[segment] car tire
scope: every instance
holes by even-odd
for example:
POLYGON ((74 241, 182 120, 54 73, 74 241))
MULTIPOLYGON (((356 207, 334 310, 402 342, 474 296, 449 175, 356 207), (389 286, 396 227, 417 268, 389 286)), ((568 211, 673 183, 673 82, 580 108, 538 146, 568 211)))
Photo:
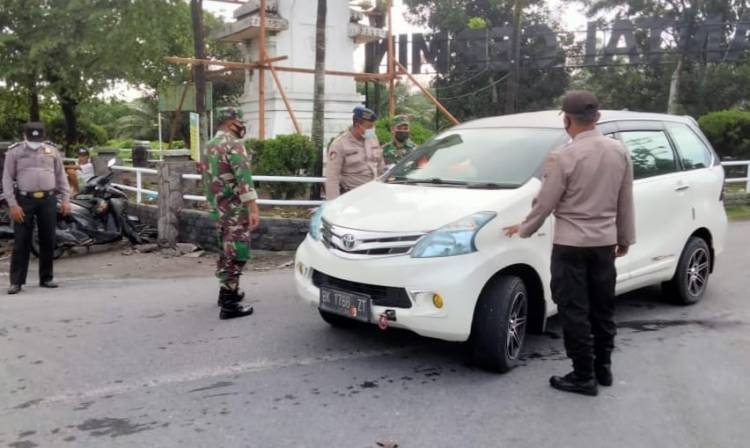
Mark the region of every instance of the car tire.
POLYGON ((663 289, 666 295, 674 302, 684 305, 693 305, 702 299, 707 288, 711 267, 711 251, 705 240, 697 237, 690 237, 680 257, 674 277, 670 281, 663 283, 663 289))
POLYGON ((473 360, 478 365, 489 370, 501 373, 507 372, 518 364, 524 342, 528 320, 528 296, 526 287, 522 279, 516 276, 503 276, 496 279, 484 289, 478 301, 474 314, 470 344, 473 360))
POLYGON ((321 317, 325 322, 334 327, 341 328, 351 328, 357 326, 359 322, 341 315, 336 314, 321 310, 319 310, 321 317))

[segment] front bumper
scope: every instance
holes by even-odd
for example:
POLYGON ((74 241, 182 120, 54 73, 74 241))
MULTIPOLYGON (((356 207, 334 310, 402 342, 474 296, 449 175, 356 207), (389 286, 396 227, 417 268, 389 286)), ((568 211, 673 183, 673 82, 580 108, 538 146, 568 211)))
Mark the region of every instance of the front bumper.
POLYGON ((313 240, 309 235, 297 250, 295 265, 295 279, 298 295, 313 308, 319 307, 320 291, 313 281, 313 275, 315 271, 340 280, 381 287, 404 288, 411 303, 411 308, 372 305, 370 323, 377 323, 379 316, 389 310, 394 310, 396 320, 389 322, 389 326, 411 330, 419 335, 452 341, 465 341, 469 337, 476 302, 489 276, 486 270, 487 264, 479 252, 459 256, 439 258, 415 259, 408 255, 354 260, 343 258, 333 254, 321 243, 313 240), (433 302, 433 294, 439 294, 443 300, 443 308, 437 308, 433 302))

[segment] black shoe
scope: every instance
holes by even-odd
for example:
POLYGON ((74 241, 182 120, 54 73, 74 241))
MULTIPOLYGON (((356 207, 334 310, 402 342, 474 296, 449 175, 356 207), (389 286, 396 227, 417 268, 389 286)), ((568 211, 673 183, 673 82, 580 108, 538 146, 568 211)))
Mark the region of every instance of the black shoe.
POLYGON ((224 304, 221 308, 220 314, 219 316, 221 320, 223 320, 247 316, 253 314, 253 307, 239 304, 238 302, 224 304))
POLYGON ((39 286, 43 288, 48 288, 52 289, 60 287, 59 286, 59 285, 53 281, 44 281, 46 282, 41 282, 39 286))
POLYGON ((601 365, 595 367, 595 374, 598 384, 602 386, 608 386, 606 387, 612 386, 613 382, 613 377, 611 369, 611 365, 601 365))
POLYGON ((589 396, 594 396, 598 395, 598 389, 596 381, 592 378, 580 378, 574 371, 562 377, 558 376, 552 376, 550 379, 550 385, 554 388, 563 391, 581 394, 589 396))
POLYGON ((11 285, 9 289, 7 290, 7 294, 12 295, 17 294, 22 291, 22 286, 20 285, 11 285))
POLYGON ((245 295, 244 291, 239 289, 235 290, 228 289, 222 287, 220 290, 219 296, 217 301, 217 305, 221 307, 225 304, 229 303, 233 303, 240 302, 244 299, 245 295))

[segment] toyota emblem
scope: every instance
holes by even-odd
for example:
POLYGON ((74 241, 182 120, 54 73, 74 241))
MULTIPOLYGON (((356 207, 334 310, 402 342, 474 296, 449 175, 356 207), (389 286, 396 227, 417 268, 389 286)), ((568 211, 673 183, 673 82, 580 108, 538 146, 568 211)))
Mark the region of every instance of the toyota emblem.
POLYGON ((355 236, 351 234, 345 234, 341 239, 343 246, 344 250, 351 251, 355 247, 357 242, 355 236))

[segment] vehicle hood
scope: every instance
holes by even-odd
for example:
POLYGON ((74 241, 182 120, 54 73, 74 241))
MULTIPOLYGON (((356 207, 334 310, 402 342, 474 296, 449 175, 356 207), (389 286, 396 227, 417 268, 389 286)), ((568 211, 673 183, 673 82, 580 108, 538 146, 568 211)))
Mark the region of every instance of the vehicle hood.
POLYGON ((323 219, 332 224, 352 229, 385 232, 428 232, 477 212, 484 211, 498 211, 502 208, 526 195, 526 188, 487 190, 440 186, 389 184, 378 181, 373 181, 349 192, 325 204, 323 219))

